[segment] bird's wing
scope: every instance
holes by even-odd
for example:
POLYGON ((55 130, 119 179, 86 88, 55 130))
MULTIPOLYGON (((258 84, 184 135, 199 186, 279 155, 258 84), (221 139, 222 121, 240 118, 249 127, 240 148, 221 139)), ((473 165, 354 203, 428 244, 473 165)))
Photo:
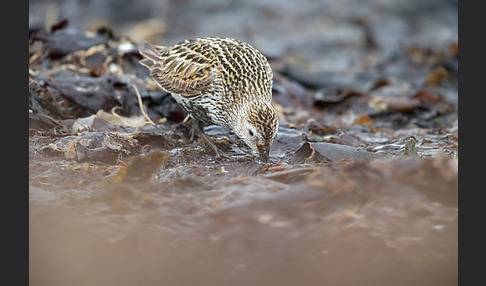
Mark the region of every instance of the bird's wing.
POLYGON ((182 96, 190 97, 203 93, 211 83, 218 79, 218 68, 212 64, 211 55, 202 53, 202 49, 197 49, 197 46, 192 45, 176 45, 170 48, 159 46, 155 46, 145 42, 140 48, 140 53, 145 57, 139 62, 148 68, 152 77, 160 84, 160 86, 168 92, 180 94, 182 96))

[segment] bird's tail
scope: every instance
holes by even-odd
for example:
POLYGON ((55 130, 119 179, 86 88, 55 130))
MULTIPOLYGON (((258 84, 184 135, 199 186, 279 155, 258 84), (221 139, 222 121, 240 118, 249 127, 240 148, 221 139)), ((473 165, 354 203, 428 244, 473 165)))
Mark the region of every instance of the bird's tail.
POLYGON ((144 58, 138 62, 150 69, 159 59, 160 61, 160 53, 167 49, 166 47, 162 46, 154 46, 147 42, 144 42, 139 48, 140 52, 144 58))

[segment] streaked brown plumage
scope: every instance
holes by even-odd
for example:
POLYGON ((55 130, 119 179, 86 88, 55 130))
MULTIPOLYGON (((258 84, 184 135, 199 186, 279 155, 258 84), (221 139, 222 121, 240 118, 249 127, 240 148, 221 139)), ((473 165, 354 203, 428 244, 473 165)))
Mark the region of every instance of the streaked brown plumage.
POLYGON ((232 130, 253 150, 260 153, 262 160, 268 161, 270 148, 277 133, 278 125, 277 116, 275 110, 271 104, 272 96, 272 79, 273 75, 267 59, 258 51, 248 44, 229 38, 220 38, 207 37, 187 40, 170 47, 154 46, 146 42, 139 50, 144 57, 140 62, 149 69, 152 76, 161 88, 171 93, 174 98, 192 117, 196 126, 216 153, 218 152, 214 145, 203 132, 199 124, 214 124, 226 127, 232 130))

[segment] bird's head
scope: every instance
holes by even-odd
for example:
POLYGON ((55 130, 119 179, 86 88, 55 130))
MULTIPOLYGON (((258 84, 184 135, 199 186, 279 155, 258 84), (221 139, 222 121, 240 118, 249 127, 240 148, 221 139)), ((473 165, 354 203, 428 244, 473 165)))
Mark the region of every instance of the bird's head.
POLYGON ((239 121, 234 130, 237 136, 243 140, 247 146, 248 146, 255 152, 259 153, 260 157, 264 162, 268 162, 269 158, 270 149, 277 134, 278 126, 277 114, 273 106, 269 103, 263 100, 253 100, 243 111, 239 121))

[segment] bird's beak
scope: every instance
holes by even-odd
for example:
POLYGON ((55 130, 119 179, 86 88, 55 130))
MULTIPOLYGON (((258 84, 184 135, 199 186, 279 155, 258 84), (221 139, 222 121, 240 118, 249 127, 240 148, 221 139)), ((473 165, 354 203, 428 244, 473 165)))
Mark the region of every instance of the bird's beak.
POLYGON ((259 145, 257 146, 259 153, 260 157, 263 162, 268 163, 269 159, 270 148, 263 145, 259 145))

